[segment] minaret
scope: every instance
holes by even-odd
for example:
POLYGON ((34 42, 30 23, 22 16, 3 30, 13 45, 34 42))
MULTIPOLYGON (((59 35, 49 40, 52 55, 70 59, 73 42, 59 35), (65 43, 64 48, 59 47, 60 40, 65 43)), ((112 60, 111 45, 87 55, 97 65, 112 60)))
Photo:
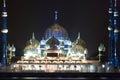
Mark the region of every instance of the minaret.
POLYGON ((109 47, 108 51, 109 55, 109 59, 110 65, 114 66, 114 57, 113 53, 114 49, 114 24, 113 11, 113 1, 111 0, 110 1, 109 14, 110 18, 109 19, 109 24, 108 28, 109 32, 109 47))
POLYGON ((109 11, 110 17, 108 31, 109 29, 109 61, 111 66, 114 67, 118 67, 119 65, 119 60, 118 56, 119 58, 118 51, 118 43, 119 45, 118 41, 119 43, 118 38, 118 32, 119 34, 118 25, 118 15, 117 4, 117 0, 114 0, 114 3, 113 0, 110 0, 110 6, 109 11))
POLYGON ((115 0, 114 5, 114 54, 113 52, 114 56, 114 61, 115 61, 114 65, 115 67, 119 66, 119 61, 118 57, 119 57, 118 53, 119 41, 118 42, 119 38, 118 40, 119 35, 118 24, 119 24, 118 21, 118 15, 117 4, 117 0, 115 0))
POLYGON ((3 4, 2 13, 2 31, 1 29, 2 37, 2 66, 5 67, 7 66, 7 61, 6 56, 7 58, 6 54, 7 56, 7 35, 8 31, 7 26, 7 15, 6 4, 6 0, 3 0, 3 4))

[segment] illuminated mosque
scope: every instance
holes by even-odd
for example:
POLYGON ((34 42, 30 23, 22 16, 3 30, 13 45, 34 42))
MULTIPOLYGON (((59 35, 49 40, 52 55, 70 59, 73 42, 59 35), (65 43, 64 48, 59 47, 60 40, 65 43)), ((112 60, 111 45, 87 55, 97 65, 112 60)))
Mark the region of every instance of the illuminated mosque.
POLYGON ((45 33, 45 39, 44 37, 41 41, 40 39, 40 43, 39 41, 35 39, 35 36, 33 32, 31 39, 27 41, 26 47, 24 49, 24 57, 27 58, 39 56, 42 57, 54 57, 52 56, 57 57, 78 57, 83 59, 87 53, 86 43, 80 38, 80 33, 78 33, 78 38, 73 42, 69 39, 67 31, 61 26, 59 24, 55 23, 55 24, 48 28, 45 33))
POLYGON ((58 19, 58 13, 59 12, 55 11, 55 23, 51 26, 45 31, 45 35, 39 43, 39 41, 35 39, 35 35, 33 32, 31 39, 27 41, 26 47, 24 49, 24 58, 37 57, 37 56, 42 57, 78 57, 83 59, 83 57, 84 59, 87 53, 87 49, 85 41, 80 38, 80 33, 78 33, 78 37, 77 38, 73 43, 70 39, 68 35, 68 33, 63 26, 62 26, 57 23, 58 19))
POLYGON ((58 16, 57 15, 57 14, 59 12, 55 11, 55 23, 51 26, 45 31, 45 35, 39 43, 39 40, 36 40, 34 32, 33 33, 31 37, 26 43, 26 47, 24 49, 24 56, 22 56, 22 61, 20 60, 16 62, 19 63, 24 62, 28 63, 32 60, 35 60, 35 63, 38 62, 38 64, 40 59, 41 63, 63 63, 63 61, 66 63, 74 62, 72 63, 78 62, 78 63, 82 61, 80 60, 86 60, 87 49, 85 41, 80 38, 80 33, 78 33, 78 37, 77 38, 73 43, 70 39, 68 35, 68 33, 64 28, 64 27, 58 24, 57 21, 58 16))
MULTIPOLYGON (((18 72, 23 71, 27 72, 31 71, 40 72, 38 71, 49 72, 63 72, 67 71, 84 72, 100 72, 104 70, 106 72, 105 67, 106 69, 106 64, 102 64, 101 66, 101 55, 102 50, 104 53, 105 49, 105 48, 103 44, 100 44, 99 48, 98 46, 99 54, 99 59, 97 60, 87 60, 86 56, 89 52, 87 48, 87 46, 85 42, 80 36, 80 32, 78 32, 77 38, 72 42, 69 37, 69 35, 66 29, 58 23, 58 13, 59 12, 55 11, 55 23, 46 29, 44 36, 41 40, 37 40, 35 37, 35 33, 34 32, 31 34, 31 38, 27 41, 26 40, 26 45, 23 51, 24 51, 24 55, 21 58, 21 59, 16 62, 12 63, 10 63, 10 60, 12 56, 15 56, 15 49, 14 45, 10 46, 11 45, 7 46, 6 44, 7 42, 6 37, 7 37, 6 35, 8 31, 6 24, 7 24, 6 20, 7 14, 5 2, 7 0, 3 0, 4 6, 3 4, 2 17, 2 31, 1 29, 2 35, 2 66, 5 67, 7 66, 8 60, 10 65, 10 70, 13 72, 18 72), (9 56, 9 58, 7 58, 6 54, 6 50, 10 51, 9 56)), ((109 38, 110 40, 110 44, 109 46, 113 46, 112 40, 111 38, 115 38, 114 43, 117 46, 113 47, 110 47, 110 49, 109 51, 118 51, 117 44, 118 40, 118 26, 116 25, 114 25, 115 29, 114 32, 111 25, 112 23, 111 21, 115 21, 115 19, 117 24, 118 11, 117 13, 116 8, 116 0, 113 3, 113 0, 110 0, 110 6, 109 12, 110 16, 110 22, 108 29, 110 34, 109 38), (114 16, 110 15, 112 14, 112 8, 114 11, 114 16), (114 37, 112 33, 112 31, 115 35, 114 37), (111 6, 112 5, 114 5, 115 3, 115 7, 111 6), (111 17, 115 17, 114 19, 112 18, 111 17)), ((115 54, 111 53, 113 52, 108 52, 110 53, 109 62, 111 66, 115 67, 119 65, 117 53, 118 55, 118 52, 114 52, 115 54)))

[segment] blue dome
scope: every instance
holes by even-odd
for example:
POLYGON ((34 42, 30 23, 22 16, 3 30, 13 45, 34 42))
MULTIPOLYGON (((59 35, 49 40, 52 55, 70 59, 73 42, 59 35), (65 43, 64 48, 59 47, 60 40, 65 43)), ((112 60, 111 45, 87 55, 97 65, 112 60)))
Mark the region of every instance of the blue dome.
POLYGON ((45 33, 45 38, 48 39, 52 38, 53 35, 56 39, 60 40, 69 38, 68 37, 68 34, 66 30, 61 26, 57 24, 54 24, 54 25, 47 29, 45 33))

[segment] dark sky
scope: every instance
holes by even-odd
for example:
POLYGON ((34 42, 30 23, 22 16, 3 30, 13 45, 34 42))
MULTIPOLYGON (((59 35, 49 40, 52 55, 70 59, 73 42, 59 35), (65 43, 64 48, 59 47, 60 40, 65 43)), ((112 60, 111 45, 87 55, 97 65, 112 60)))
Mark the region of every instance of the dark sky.
MULTIPOLYGON (((68 31, 70 39, 73 41, 77 38, 77 33, 79 32, 81 33, 81 37, 87 44, 89 54, 93 55, 92 54, 97 52, 97 48, 100 43, 104 43, 107 49, 108 47, 108 29, 107 31, 109 16, 108 17, 109 0, 7 0, 8 21, 8 30, 9 28, 8 37, 8 43, 13 44, 15 45, 17 49, 22 49, 25 47, 25 43, 29 40, 32 34, 32 32, 35 32, 36 39, 40 41, 40 40, 44 35, 45 30, 54 23, 54 12, 56 9, 59 13, 59 24, 63 26, 68 31)), ((120 1, 118 1, 118 4, 120 4, 120 1)), ((119 11, 120 13, 120 9, 119 7, 119 11)))

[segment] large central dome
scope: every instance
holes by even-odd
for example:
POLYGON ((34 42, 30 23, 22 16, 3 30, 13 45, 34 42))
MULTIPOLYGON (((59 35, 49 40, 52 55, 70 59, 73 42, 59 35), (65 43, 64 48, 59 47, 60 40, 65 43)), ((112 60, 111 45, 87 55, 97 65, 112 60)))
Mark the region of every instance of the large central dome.
POLYGON ((45 38, 48 39, 54 36, 56 38, 59 40, 66 39, 68 38, 68 34, 66 30, 61 26, 59 24, 55 24, 53 25, 46 30, 45 34, 45 38))

